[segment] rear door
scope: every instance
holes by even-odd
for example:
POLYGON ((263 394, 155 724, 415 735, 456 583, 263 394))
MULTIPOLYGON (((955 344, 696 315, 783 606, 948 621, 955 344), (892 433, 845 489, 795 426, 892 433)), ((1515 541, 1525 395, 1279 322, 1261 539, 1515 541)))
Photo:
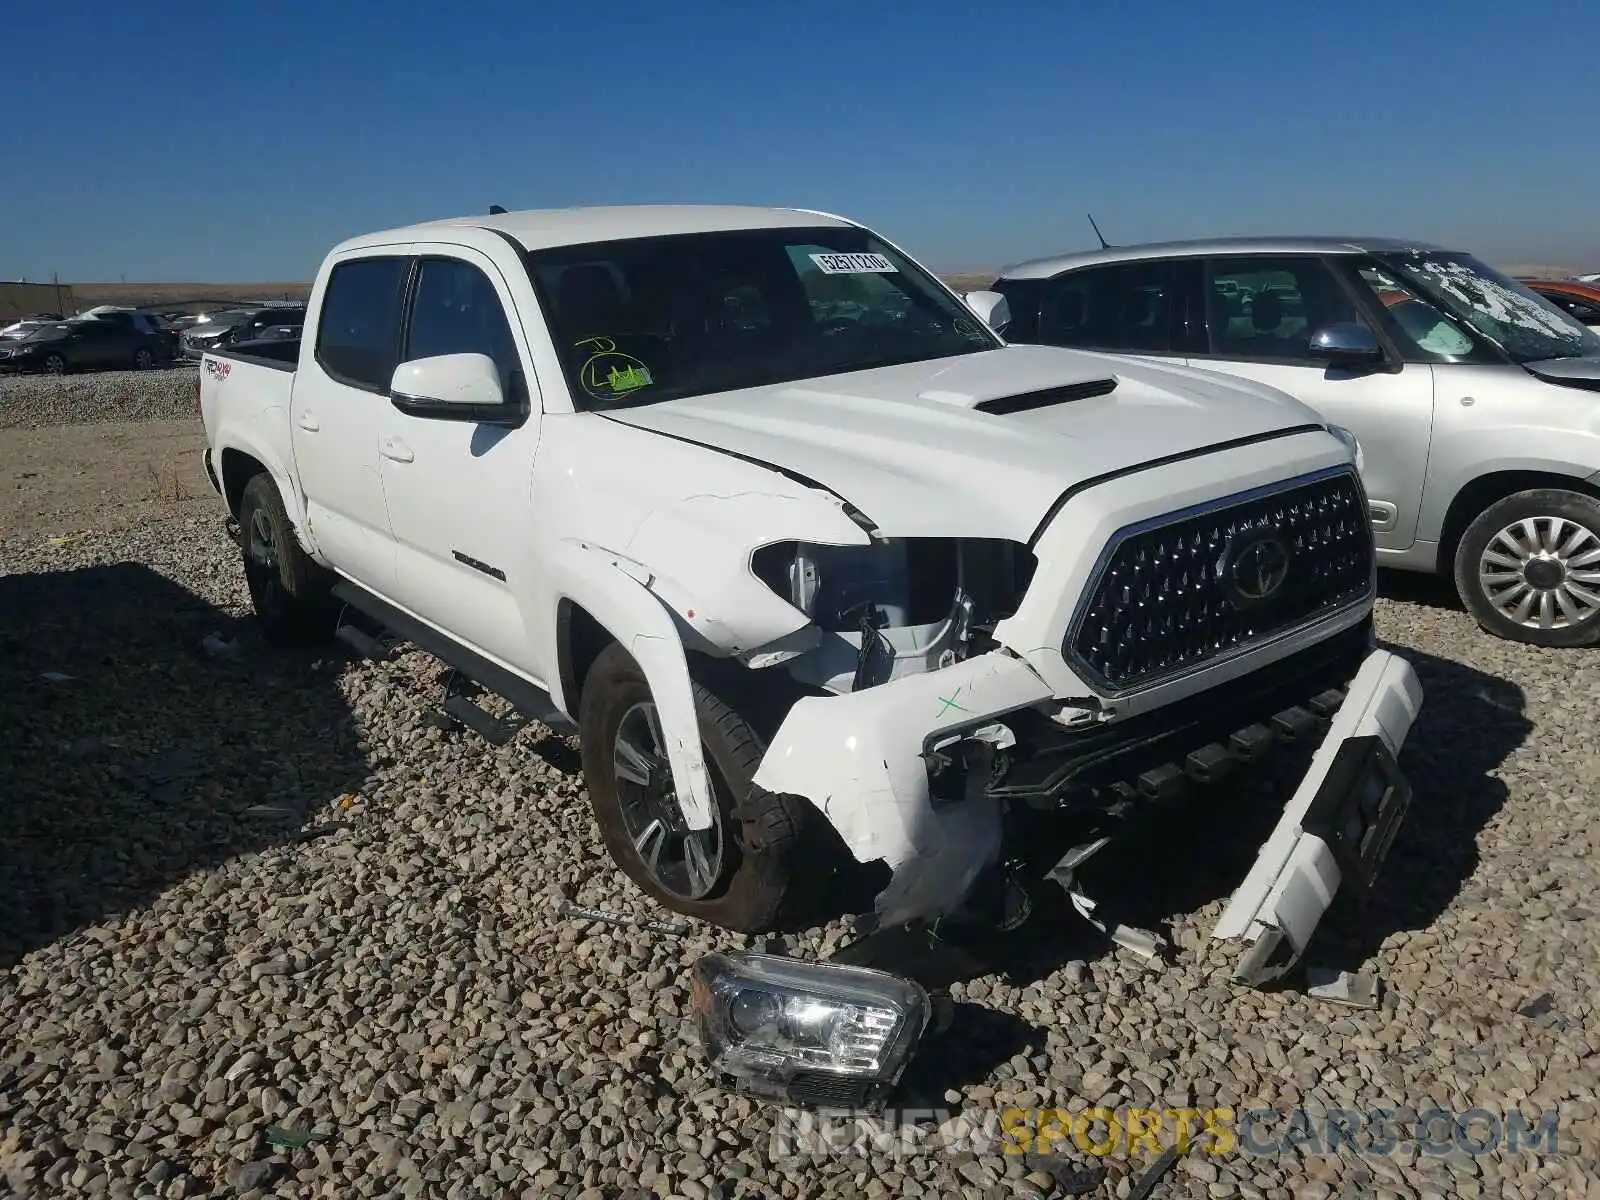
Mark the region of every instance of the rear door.
POLYGON ((1352 285, 1340 279, 1328 262, 1316 255, 1277 254, 1212 257, 1197 261, 1199 292, 1195 303, 1204 310, 1204 347, 1189 355, 1189 364, 1255 380, 1282 390, 1313 407, 1328 420, 1356 432, 1364 454, 1363 480, 1369 497, 1375 542, 1380 550, 1403 551, 1415 540, 1434 418, 1434 377, 1428 361, 1407 361, 1394 345, 1390 328, 1377 318, 1352 285), (1358 370, 1332 366, 1310 355, 1310 335, 1326 325, 1351 322, 1366 325, 1391 347, 1388 363, 1358 370))
POLYGON ((1182 361, 1183 353, 1179 323, 1182 305, 1178 303, 1178 273, 1175 261, 1158 259, 1126 262, 1083 268, 1058 275, 1030 288, 1023 320, 1007 330, 1008 338, 1079 349, 1118 353, 1158 361, 1182 361))
POLYGON ((314 323, 305 328, 311 345, 303 348, 292 391, 290 423, 296 469, 304 491, 308 520, 317 543, 339 570, 380 595, 393 600, 395 588, 395 549, 380 473, 379 440, 389 409, 389 385, 399 357, 402 307, 412 262, 405 246, 357 252, 334 263, 326 280, 314 323))
POLYGON ((483 353, 495 361, 504 395, 519 398, 526 418, 518 428, 411 416, 391 406, 385 411, 379 450, 384 489, 396 539, 399 602, 415 614, 451 632, 481 652, 526 673, 540 674, 545 664, 534 663, 514 590, 526 588, 530 569, 532 467, 540 429, 540 408, 532 365, 511 289, 489 257, 466 246, 417 244, 418 265, 402 346, 403 361, 460 353, 483 353))

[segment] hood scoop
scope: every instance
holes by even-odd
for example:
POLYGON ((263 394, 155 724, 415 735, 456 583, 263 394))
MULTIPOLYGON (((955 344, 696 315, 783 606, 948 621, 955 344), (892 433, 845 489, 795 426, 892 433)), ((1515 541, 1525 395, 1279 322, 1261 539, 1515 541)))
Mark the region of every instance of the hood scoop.
POLYGON ((1108 377, 973 402, 971 396, 957 397, 947 393, 923 393, 921 398, 948 401, 956 400, 977 411, 997 415, 1008 415, 1111 394, 1119 384, 1115 377, 1108 377))

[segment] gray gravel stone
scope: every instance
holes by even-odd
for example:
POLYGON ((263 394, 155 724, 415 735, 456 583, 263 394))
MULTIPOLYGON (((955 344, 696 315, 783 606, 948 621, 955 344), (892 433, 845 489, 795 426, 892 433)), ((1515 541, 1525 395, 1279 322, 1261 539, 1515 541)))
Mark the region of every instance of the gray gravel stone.
POLYGON ((35 428, 114 421, 142 421, 190 417, 194 412, 197 367, 174 366, 142 371, 99 371, 62 377, 0 375, 0 428, 35 428))

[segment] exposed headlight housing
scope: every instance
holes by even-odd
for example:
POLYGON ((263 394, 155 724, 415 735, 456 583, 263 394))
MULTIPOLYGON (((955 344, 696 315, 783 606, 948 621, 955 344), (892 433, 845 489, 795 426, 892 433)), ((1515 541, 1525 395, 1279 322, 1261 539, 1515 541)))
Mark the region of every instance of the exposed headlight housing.
POLYGON ((1355 463, 1358 473, 1364 472, 1364 456, 1357 436, 1347 428, 1331 423, 1326 426, 1329 432, 1347 445, 1351 450, 1355 458, 1355 463))
POLYGON ((862 611, 870 611, 879 619, 873 623, 891 627, 934 624, 948 616, 958 588, 971 597, 980 619, 998 619, 1014 613, 1038 563, 1025 545, 1000 539, 922 537, 905 539, 878 539, 867 545, 826 545, 788 541, 764 546, 754 552, 750 566, 755 575, 826 631, 853 631, 860 627, 862 611))
POLYGON ((702 1044, 714 1068, 739 1089, 759 1096, 816 1108, 879 1109, 887 1099, 929 1023, 932 1008, 926 991, 912 980, 865 967, 803 961, 764 953, 709 954, 694 964, 690 999, 702 1044))

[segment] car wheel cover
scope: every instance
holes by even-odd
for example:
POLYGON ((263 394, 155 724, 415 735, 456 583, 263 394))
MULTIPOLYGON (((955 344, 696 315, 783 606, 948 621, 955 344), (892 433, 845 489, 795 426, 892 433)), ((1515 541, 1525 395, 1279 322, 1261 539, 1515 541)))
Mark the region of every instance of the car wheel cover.
POLYGON ((685 822, 677 798, 655 703, 641 700, 624 713, 613 742, 613 770, 615 787, 625 833, 651 878, 666 891, 685 900, 701 900, 713 889, 722 875, 724 854, 722 821, 714 818, 710 829, 690 830, 685 822))
POLYGON ((1478 587, 1500 617, 1524 628, 1542 631, 1567 630, 1591 622, 1600 611, 1600 533, 1570 518, 1550 515, 1524 518, 1507 525, 1490 538, 1478 560, 1478 587))

